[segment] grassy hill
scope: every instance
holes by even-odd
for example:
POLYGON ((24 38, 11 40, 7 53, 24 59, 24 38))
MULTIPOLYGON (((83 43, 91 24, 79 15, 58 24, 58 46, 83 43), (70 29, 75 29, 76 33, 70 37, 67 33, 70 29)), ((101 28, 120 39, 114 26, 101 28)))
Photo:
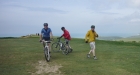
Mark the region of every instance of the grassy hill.
MULTIPOLYGON (((38 42, 40 38, 35 37, 33 38, 18 38, 0 39, 0 75, 140 75, 140 62, 139 57, 140 59, 140 48, 139 43, 134 43, 136 42, 131 43, 129 42, 109 41, 97 40, 96 43, 96 55, 98 59, 99 60, 95 60, 92 58, 87 58, 86 55, 89 51, 89 44, 86 44, 83 39, 75 39, 73 38, 70 43, 74 50, 73 52, 67 55, 63 55, 62 52, 56 52, 58 53, 51 52, 52 56, 51 55, 51 60, 50 62, 46 62, 44 56, 42 44, 38 42)), ((56 38, 55 41, 57 41, 56 38)))
POLYGON ((118 39, 122 39, 122 37, 114 36, 110 36, 106 37, 102 36, 96 39, 103 40, 108 40, 113 41, 118 39))
POLYGON ((131 42, 140 42, 140 35, 135 35, 137 36, 124 37, 126 38, 115 36, 110 36, 106 37, 102 36, 96 39, 100 40, 104 40, 113 41, 118 41, 131 42))
POLYGON ((140 42, 140 35, 135 35, 137 36, 132 36, 124 38, 118 39, 117 40, 117 41, 121 41, 130 42, 140 42))

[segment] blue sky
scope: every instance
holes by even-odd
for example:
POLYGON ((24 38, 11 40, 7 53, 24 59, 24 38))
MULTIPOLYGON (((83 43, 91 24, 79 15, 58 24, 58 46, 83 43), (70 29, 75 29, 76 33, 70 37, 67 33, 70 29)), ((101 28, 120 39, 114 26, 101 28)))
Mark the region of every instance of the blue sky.
POLYGON ((80 35, 80 34, 85 35, 88 30, 89 30, 91 25, 95 25, 96 27, 96 31, 99 35, 103 36, 109 34, 115 36, 115 35, 124 34, 129 34, 134 35, 140 33, 140 0, 0 0, 0 34, 3 35, 19 35, 19 34, 23 35, 39 33, 43 27, 43 23, 47 22, 52 30, 54 35, 61 35, 63 32, 60 30, 63 25, 71 34, 71 35, 75 34, 80 35))

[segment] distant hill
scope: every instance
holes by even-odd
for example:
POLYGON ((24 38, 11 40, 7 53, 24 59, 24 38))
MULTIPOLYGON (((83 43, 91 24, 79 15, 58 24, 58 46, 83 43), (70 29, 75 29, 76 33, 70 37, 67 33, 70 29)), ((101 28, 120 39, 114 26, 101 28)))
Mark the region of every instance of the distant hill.
POLYGON ((137 35, 128 37, 126 38, 140 38, 140 35, 137 35))
POLYGON ((128 41, 126 42, 133 41, 140 42, 140 35, 136 35, 128 37, 125 38, 117 39, 117 41, 126 41, 124 42, 128 41))
POLYGON ((115 36, 111 36, 105 37, 106 36, 102 36, 96 39, 103 40, 108 40, 113 41, 118 39, 122 39, 122 37, 115 36))

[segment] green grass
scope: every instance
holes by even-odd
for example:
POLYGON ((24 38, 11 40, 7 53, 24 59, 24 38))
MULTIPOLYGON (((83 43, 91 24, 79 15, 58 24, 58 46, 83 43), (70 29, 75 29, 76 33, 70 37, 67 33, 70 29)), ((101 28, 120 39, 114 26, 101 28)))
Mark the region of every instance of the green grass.
MULTIPOLYGON (((51 55, 52 53, 51 61, 45 63, 49 63, 47 64, 52 65, 57 64, 57 65, 61 64, 63 67, 60 68, 61 74, 66 75, 140 75, 140 59, 139 61, 140 55, 140 44, 138 43, 121 42, 115 41, 103 41, 97 40, 96 43, 96 55, 98 59, 99 60, 93 60, 93 58, 87 58, 86 55, 89 51, 90 47, 89 48, 89 44, 86 44, 83 39, 72 39, 70 43, 71 45, 74 50, 73 52, 68 54, 69 55, 63 55, 62 52, 54 53, 52 51, 51 55)), ((45 60, 42 46, 39 42, 39 38, 34 38, 14 38, 4 39, 0 39, 0 75, 31 75, 37 71, 36 66, 40 60, 45 60)), ((45 75, 52 74, 50 73, 46 74, 43 75, 45 75)))

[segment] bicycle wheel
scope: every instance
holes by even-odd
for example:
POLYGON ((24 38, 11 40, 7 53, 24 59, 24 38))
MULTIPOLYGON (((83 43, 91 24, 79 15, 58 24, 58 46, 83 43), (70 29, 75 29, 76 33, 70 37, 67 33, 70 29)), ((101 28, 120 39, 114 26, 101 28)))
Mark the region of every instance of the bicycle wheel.
POLYGON ((60 47, 59 43, 53 43, 51 47, 51 48, 53 52, 57 52, 60 51, 60 47))
POLYGON ((47 46, 44 51, 46 61, 49 62, 50 60, 50 53, 48 51, 47 46))
POLYGON ((69 53, 71 53, 73 51, 70 47, 69 49, 69 53))
POLYGON ((67 55, 69 51, 67 47, 66 46, 68 45, 62 44, 62 49, 63 47, 62 53, 66 55, 67 55))

